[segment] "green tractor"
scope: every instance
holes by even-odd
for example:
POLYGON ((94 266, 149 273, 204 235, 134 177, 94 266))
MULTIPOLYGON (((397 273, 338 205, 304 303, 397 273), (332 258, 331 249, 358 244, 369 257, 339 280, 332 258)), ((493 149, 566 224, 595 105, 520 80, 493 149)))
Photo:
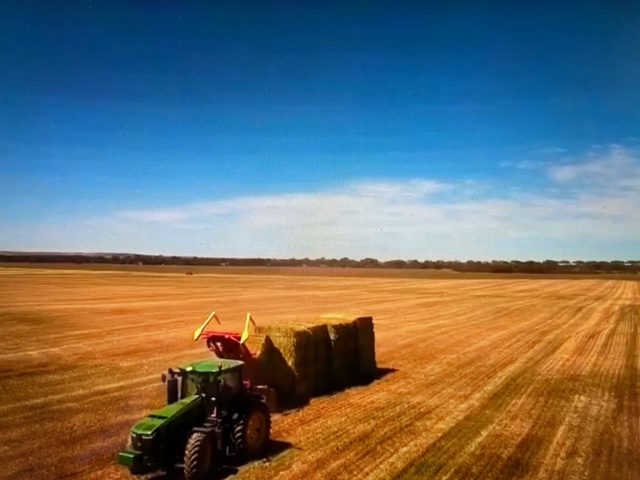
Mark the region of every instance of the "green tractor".
POLYGON ((264 396, 257 393, 248 381, 243 381, 244 362, 230 359, 210 358, 169 370, 161 376, 166 386, 167 405, 151 413, 131 428, 129 445, 118 455, 118 463, 127 466, 133 474, 142 474, 161 469, 170 470, 179 465, 183 466, 185 480, 205 479, 212 470, 235 458, 248 459, 262 453, 269 439, 271 423, 269 410, 264 396))

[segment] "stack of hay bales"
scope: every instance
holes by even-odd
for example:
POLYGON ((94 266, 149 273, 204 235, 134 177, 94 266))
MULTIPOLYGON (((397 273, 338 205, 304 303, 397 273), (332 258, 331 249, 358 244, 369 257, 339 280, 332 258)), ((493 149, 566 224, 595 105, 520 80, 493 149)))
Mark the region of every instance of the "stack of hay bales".
POLYGON ((279 323, 274 325, 260 325, 255 328, 256 335, 252 342, 259 342, 259 348, 249 348, 253 351, 257 351, 256 359, 265 375, 265 383, 277 390, 279 398, 294 396, 298 400, 306 400, 315 395, 320 395, 373 379, 376 371, 374 330, 372 317, 348 317, 341 315, 324 315, 316 322, 279 323))

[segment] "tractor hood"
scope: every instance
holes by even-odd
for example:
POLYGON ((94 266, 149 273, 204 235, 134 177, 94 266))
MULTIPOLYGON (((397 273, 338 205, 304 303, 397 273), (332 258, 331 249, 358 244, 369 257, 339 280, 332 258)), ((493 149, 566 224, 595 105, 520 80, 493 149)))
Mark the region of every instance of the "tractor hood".
POLYGON ((205 373, 215 373, 221 371, 228 371, 242 366, 244 362, 236 360, 213 358, 206 359, 181 365, 178 367, 188 372, 205 373))
POLYGON ((178 401, 153 412, 135 424, 131 430, 131 433, 141 435, 146 437, 154 435, 157 431, 165 426, 168 422, 181 416, 183 413, 196 407, 201 398, 195 395, 178 401))

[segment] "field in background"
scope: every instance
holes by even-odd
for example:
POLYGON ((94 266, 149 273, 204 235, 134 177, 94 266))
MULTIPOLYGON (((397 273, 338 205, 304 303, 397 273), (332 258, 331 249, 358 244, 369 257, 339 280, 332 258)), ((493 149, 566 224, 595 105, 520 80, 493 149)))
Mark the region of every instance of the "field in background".
POLYGON ((263 275, 272 276, 276 275, 297 276, 385 278, 409 278, 421 279, 425 278, 478 279, 560 279, 582 280, 587 279, 607 279, 640 281, 640 274, 632 273, 592 273, 584 274, 562 273, 498 273, 476 272, 460 272, 448 269, 380 268, 297 266, 290 267, 282 266, 275 267, 267 266, 221 266, 157 265, 140 265, 97 263, 22 263, 0 262, 0 268, 12 268, 65 271, 117 272, 142 273, 164 273, 197 275, 201 274, 214 275, 263 275))
POLYGON ((288 274, 284 269, 257 272, 239 268, 220 275, 199 271, 195 274, 124 271, 57 270, 0 268, 0 432, 0 463, 7 478, 129 478, 126 470, 114 464, 115 453, 124 445, 129 427, 150 409, 162 404, 163 390, 158 376, 165 367, 206 355, 204 347, 189 340, 193 330, 214 307, 230 329, 239 328, 247 310, 260 322, 308 318, 330 311, 374 315, 379 365, 390 372, 370 385, 315 399, 305 408, 274 418, 273 437, 291 447, 241 468, 235 479, 378 478, 503 478, 640 479, 640 399, 638 346, 640 317, 640 282, 599 279, 520 279, 510 276, 473 279, 450 276, 425 278, 346 276, 288 274))

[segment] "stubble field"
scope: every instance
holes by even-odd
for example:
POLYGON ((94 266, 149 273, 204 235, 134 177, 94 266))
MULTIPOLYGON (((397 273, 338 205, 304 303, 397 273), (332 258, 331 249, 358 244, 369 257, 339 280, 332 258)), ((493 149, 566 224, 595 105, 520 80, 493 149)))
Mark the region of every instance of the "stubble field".
POLYGON ((229 329, 239 329, 248 310, 258 322, 312 318, 322 313, 337 312, 372 315, 375 321, 378 363, 386 373, 373 383, 316 399, 302 409, 274 416, 272 436, 284 446, 267 458, 241 467, 234 479, 391 478, 460 479, 560 478, 567 479, 640 479, 640 388, 638 384, 640 305, 640 282, 624 280, 509 279, 501 278, 464 279, 446 275, 429 278, 376 277, 278 274, 278 270, 255 273, 229 270, 202 274, 0 268, 0 478, 129 478, 127 470, 115 464, 115 454, 124 444, 130 426, 150 409, 162 405, 163 391, 158 375, 168 366, 208 355, 203 346, 189 340, 193 330, 214 308, 229 329))

